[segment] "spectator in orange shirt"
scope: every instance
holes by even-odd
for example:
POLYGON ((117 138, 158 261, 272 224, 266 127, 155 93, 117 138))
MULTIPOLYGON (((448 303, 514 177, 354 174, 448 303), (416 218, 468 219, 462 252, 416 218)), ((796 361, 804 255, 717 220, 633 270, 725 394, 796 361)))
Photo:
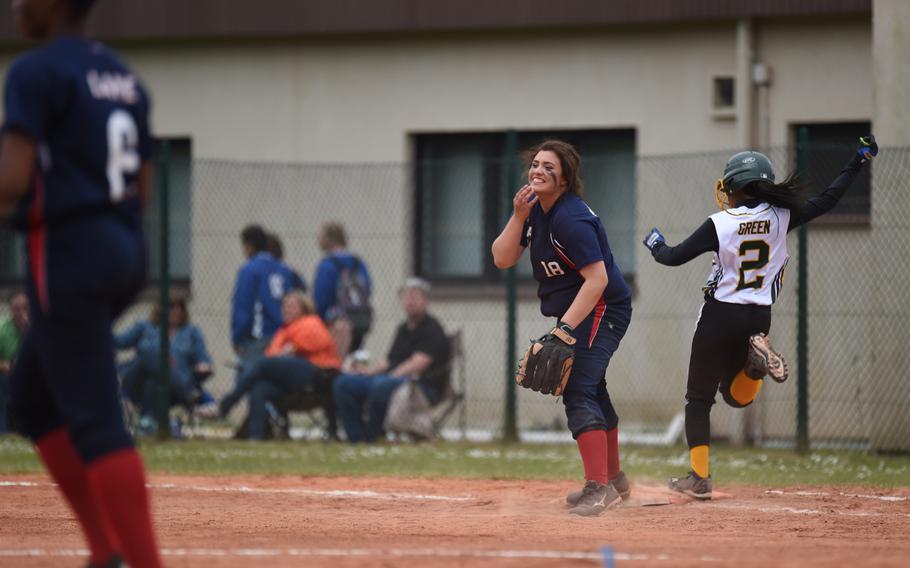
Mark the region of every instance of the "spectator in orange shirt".
POLYGON ((281 307, 284 324, 274 335, 264 357, 252 365, 239 377, 236 387, 219 404, 219 414, 224 418, 245 394, 249 393, 249 415, 248 438, 254 440, 265 440, 268 423, 268 404, 291 394, 329 389, 330 385, 319 385, 326 375, 319 370, 326 369, 339 369, 340 361, 330 333, 316 311, 313 303, 304 293, 294 290, 284 296, 281 307))

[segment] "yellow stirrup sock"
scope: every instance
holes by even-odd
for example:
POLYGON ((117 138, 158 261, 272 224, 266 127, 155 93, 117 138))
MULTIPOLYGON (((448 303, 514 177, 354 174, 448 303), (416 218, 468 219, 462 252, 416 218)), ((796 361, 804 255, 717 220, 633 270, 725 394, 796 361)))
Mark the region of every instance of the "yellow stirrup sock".
POLYGON ((709 445, 701 445, 691 448, 690 449, 690 461, 692 471, 702 478, 707 478, 709 474, 709 445))
POLYGON ((745 406, 753 402, 759 393, 763 383, 762 379, 755 380, 746 375, 745 370, 739 372, 732 382, 730 389, 730 395, 741 405, 745 406))

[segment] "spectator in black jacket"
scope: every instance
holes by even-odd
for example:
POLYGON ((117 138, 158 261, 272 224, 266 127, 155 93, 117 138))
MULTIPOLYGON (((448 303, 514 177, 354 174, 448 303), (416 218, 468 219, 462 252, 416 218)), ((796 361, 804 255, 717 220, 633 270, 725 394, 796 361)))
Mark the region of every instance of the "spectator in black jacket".
POLYGON ((394 340, 385 360, 377 362, 364 374, 343 374, 336 379, 333 390, 337 413, 341 417, 349 442, 373 442, 383 435, 382 427, 393 391, 408 379, 415 379, 430 403, 434 404, 440 400, 448 380, 449 343, 443 328, 436 318, 427 313, 430 285, 420 278, 408 278, 400 290, 399 296, 406 318, 398 327, 394 340))

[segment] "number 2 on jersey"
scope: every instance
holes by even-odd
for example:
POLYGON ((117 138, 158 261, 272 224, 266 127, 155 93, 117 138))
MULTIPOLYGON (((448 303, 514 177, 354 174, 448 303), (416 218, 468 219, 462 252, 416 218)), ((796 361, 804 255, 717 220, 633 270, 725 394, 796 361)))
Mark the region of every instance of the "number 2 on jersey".
POLYGON ((739 275, 739 281, 736 289, 737 291, 749 288, 761 289, 765 275, 756 275, 754 279, 750 281, 746 282, 746 271, 759 270, 769 263, 770 255, 770 247, 765 241, 759 240, 750 240, 741 243, 739 249, 739 256, 742 257, 754 252, 756 255, 754 259, 746 260, 742 260, 740 264, 739 275))
POLYGON ((107 175, 110 188, 110 197, 112 202, 118 202, 124 198, 126 190, 126 176, 136 174, 140 166, 140 157, 138 151, 138 129, 132 116, 126 111, 122 109, 116 109, 110 115, 107 122, 108 157, 107 170, 107 175))

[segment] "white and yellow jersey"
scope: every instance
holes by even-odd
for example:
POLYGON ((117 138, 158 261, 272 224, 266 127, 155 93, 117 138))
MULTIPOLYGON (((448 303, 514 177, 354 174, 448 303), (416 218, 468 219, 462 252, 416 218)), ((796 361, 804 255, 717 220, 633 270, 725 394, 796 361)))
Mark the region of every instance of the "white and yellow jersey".
POLYGON ((784 271, 789 259, 786 240, 790 218, 790 211, 764 202, 753 208, 743 206, 718 212, 710 216, 717 234, 718 250, 714 256, 712 271, 704 288, 705 294, 723 302, 741 304, 770 305, 778 298, 784 279, 784 271))

